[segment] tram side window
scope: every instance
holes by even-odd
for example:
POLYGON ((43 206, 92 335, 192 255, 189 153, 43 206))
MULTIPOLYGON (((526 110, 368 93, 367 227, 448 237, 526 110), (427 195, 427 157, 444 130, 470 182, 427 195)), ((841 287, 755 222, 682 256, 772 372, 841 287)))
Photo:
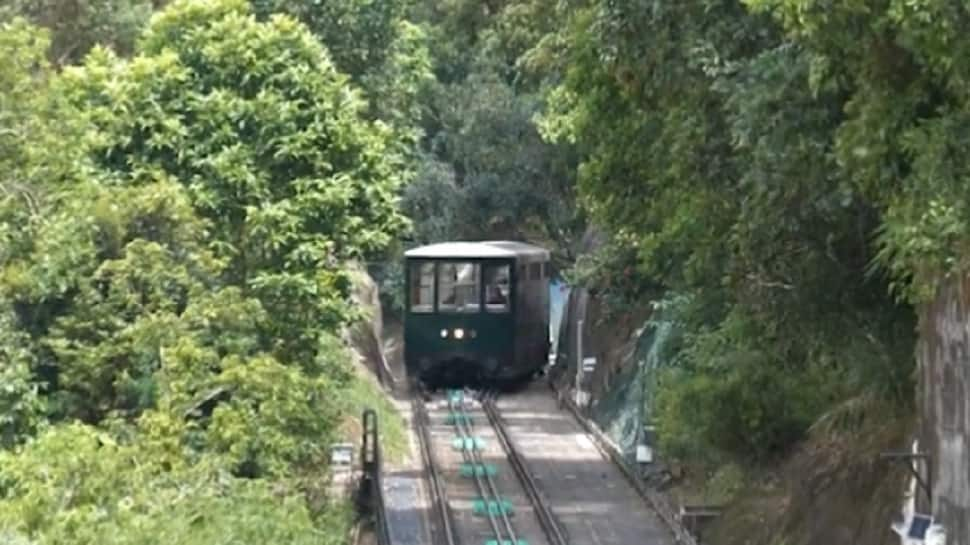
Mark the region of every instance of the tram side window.
POLYGON ((452 312, 479 312, 479 267, 473 263, 440 263, 439 268, 439 311, 452 312))
POLYGON ((490 312, 507 312, 510 307, 510 268, 507 264, 498 266, 488 266, 484 269, 485 289, 485 298, 486 310, 490 312))
POLYGON ((410 276, 410 307, 412 312, 419 313, 426 313, 433 312, 434 304, 434 263, 416 263, 411 265, 410 276))

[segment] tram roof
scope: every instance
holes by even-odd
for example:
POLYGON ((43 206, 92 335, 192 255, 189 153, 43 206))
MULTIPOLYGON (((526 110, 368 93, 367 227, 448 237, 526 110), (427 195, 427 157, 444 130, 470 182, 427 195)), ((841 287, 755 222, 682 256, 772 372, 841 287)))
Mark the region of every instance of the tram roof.
POLYGON ((455 241, 433 244, 414 248, 404 253, 407 258, 426 258, 430 259, 447 258, 509 258, 528 257, 549 260, 549 251, 541 247, 517 241, 455 241))

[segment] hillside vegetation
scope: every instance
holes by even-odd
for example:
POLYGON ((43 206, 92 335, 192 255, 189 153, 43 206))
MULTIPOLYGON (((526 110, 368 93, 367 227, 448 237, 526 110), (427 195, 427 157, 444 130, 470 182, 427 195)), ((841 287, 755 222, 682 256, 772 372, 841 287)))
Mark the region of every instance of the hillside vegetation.
POLYGON ((679 333, 665 351, 650 408, 665 460, 686 462, 700 480, 741 473, 726 490, 743 494, 741 482, 778 468, 808 439, 857 460, 873 455, 852 449, 901 447, 915 411, 914 356, 918 310, 945 279, 966 270, 967 192, 964 122, 968 109, 965 93, 968 9, 952 2, 770 0, 669 2, 659 0, 603 1, 514 0, 484 3, 456 0, 426 15, 443 37, 432 51, 440 81, 450 82, 437 119, 473 120, 484 109, 489 118, 469 125, 429 124, 427 148, 435 160, 408 188, 405 202, 419 232, 431 238, 508 235, 503 218, 512 210, 520 220, 513 231, 554 246, 567 278, 606 302, 608 320, 641 314, 644 308, 660 307, 679 333), (584 224, 599 233, 606 244, 592 254, 576 255, 584 224), (901 444, 861 444, 852 437, 881 431, 901 444), (479 213, 448 216, 452 202, 477 204, 479 213), (514 121, 528 118, 527 128, 509 131, 514 121), (481 161, 478 154, 494 150, 495 160, 481 161), (427 217, 419 213, 436 207, 443 212, 427 217), (468 106, 457 97, 475 96, 468 106), (540 185, 550 178, 561 186, 540 185))
POLYGON ((342 543, 351 513, 327 497, 328 449, 344 420, 357 415, 369 384, 358 382, 339 333, 359 313, 350 304, 351 278, 343 263, 381 254, 408 224, 396 205, 400 186, 406 181, 413 128, 404 114, 388 119, 369 102, 376 96, 404 102, 408 87, 387 77, 420 78, 420 67, 394 55, 410 37, 398 14, 365 14, 388 35, 368 44, 382 69, 377 78, 355 68, 355 55, 330 54, 318 35, 328 31, 240 0, 179 0, 148 17, 151 8, 121 1, 85 4, 93 13, 60 16, 52 4, 40 12, 6 13, 0 31, 0 363, 0 539, 5 543, 252 543, 342 543), (120 36, 98 35, 114 49, 90 43, 103 24, 120 36), (128 22, 140 28, 129 36, 128 22))
POLYGON ((350 261, 370 263, 390 308, 400 308, 402 246, 455 238, 526 238, 552 248, 558 271, 608 304, 604 316, 638 316, 658 307, 677 334, 665 350, 652 407, 664 459, 685 462, 700 475, 755 475, 832 436, 841 449, 857 431, 902 438, 914 411, 914 350, 918 310, 945 278, 965 271, 970 215, 966 134, 969 11, 960 3, 905 0, 625 0, 330 0, 105 0, 73 2, 11 0, 0 7, 0 502, 0 541, 15 543, 150 543, 161 534, 179 543, 210 543, 229 535, 241 542, 341 542, 348 514, 326 499, 326 449, 364 396, 339 333, 361 315, 351 302, 350 261), (581 240, 596 232, 605 243, 594 253, 580 253, 581 240))

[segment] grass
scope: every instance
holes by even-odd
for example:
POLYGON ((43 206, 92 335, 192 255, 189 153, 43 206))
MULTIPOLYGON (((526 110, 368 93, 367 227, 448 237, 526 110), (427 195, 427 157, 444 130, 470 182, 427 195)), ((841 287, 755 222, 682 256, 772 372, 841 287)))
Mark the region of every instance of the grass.
POLYGON ((701 505, 724 505, 729 503, 741 492, 745 489, 751 480, 751 476, 745 472, 753 470, 733 463, 725 463, 714 467, 699 465, 691 466, 687 472, 688 477, 678 482, 670 491, 677 501, 684 504, 701 505))
POLYGON ((402 461, 408 453, 409 447, 405 420, 391 402, 387 395, 371 377, 366 375, 361 370, 346 395, 347 406, 352 415, 352 421, 344 426, 345 435, 349 441, 359 444, 361 429, 361 416, 364 410, 369 408, 377 411, 379 436, 385 461, 393 463, 402 461))

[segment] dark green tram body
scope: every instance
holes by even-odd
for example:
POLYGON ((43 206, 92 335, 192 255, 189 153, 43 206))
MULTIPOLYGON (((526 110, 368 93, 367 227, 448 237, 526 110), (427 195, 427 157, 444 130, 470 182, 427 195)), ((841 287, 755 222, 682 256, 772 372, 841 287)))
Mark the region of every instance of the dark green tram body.
POLYGON ((410 373, 426 383, 468 384, 483 381, 514 381, 530 377, 547 362, 549 346, 548 250, 518 242, 490 241, 442 243, 413 249, 406 253, 406 277, 405 360, 410 373))

